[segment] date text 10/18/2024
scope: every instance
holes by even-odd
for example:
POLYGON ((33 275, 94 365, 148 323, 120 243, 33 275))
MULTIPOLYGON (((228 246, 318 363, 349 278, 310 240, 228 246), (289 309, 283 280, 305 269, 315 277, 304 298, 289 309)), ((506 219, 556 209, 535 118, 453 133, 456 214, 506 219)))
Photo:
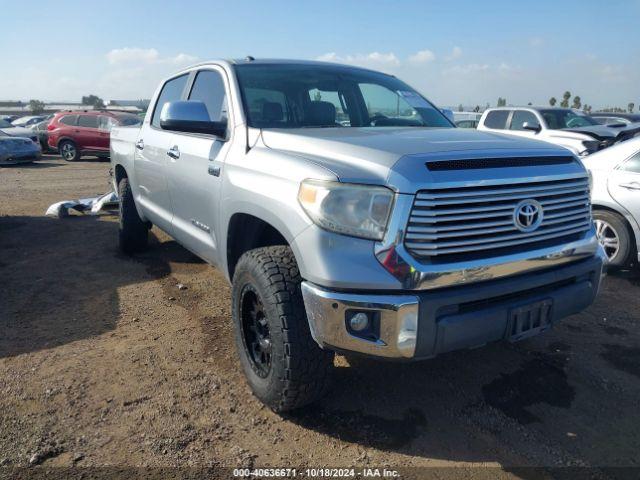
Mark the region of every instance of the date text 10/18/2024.
POLYGON ((353 478, 357 477, 364 478, 399 478, 400 474, 397 470, 382 468, 365 468, 361 469, 347 468, 305 468, 301 469, 289 468, 267 468, 245 469, 233 469, 233 477, 262 478, 287 478, 303 477, 308 478, 353 478))

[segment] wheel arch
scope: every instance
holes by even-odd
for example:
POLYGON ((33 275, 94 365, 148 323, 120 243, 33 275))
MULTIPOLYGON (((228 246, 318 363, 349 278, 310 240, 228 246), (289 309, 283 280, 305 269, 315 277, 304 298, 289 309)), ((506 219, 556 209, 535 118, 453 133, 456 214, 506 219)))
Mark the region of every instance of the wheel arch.
POLYGON ((269 222, 252 214, 243 212, 235 212, 229 219, 226 232, 226 272, 230 281, 232 280, 238 260, 246 252, 253 249, 269 246, 282 245, 291 246, 286 234, 269 222))
POLYGON ((592 206, 593 211, 605 211, 616 215, 621 218, 630 236, 633 250, 632 254, 633 260, 640 263, 640 231, 631 216, 627 212, 602 203, 593 203, 592 206))
POLYGON ((63 142, 68 141, 73 143, 77 146, 75 147, 78 148, 78 144, 72 137, 66 136, 62 136, 57 139, 56 148, 59 148, 59 145, 63 142))

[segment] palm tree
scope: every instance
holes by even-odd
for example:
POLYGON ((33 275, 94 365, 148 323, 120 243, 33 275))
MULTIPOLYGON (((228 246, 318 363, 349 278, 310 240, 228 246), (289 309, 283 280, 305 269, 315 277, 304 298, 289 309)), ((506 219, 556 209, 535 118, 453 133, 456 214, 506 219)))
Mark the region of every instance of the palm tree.
POLYGON ((549 102, 550 106, 554 107, 556 105, 557 101, 558 100, 554 97, 551 97, 549 100, 549 102))
POLYGON ((580 109, 581 107, 581 100, 580 96, 575 96, 573 100, 573 103, 572 108, 576 109, 580 109))

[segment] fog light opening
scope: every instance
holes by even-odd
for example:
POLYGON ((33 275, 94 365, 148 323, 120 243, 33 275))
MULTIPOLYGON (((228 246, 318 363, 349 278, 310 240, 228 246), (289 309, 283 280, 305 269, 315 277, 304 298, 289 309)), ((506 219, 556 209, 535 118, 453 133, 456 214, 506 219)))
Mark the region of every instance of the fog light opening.
POLYGON ((351 335, 370 341, 377 341, 379 338, 379 319, 380 315, 378 311, 360 310, 347 310, 345 313, 345 321, 347 330, 351 335))

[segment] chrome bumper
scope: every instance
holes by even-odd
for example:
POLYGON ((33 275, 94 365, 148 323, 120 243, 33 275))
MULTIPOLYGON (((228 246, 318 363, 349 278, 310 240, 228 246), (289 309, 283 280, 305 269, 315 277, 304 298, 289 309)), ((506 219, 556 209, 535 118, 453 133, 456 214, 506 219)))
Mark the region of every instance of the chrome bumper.
POLYGON ((341 293, 328 291, 304 281, 301 287, 312 336, 321 347, 325 347, 362 353, 374 356, 392 358, 412 358, 415 352, 417 339, 419 300, 415 295, 386 295, 341 293), (346 323, 346 314, 350 310, 379 312, 380 318, 378 339, 374 341, 358 337, 349 333, 346 323))
POLYGON ((569 315, 576 314, 591 304, 598 292, 603 272, 603 254, 599 249, 597 254, 588 259, 549 270, 534 272, 503 279, 429 291, 404 292, 398 295, 380 294, 373 292, 348 293, 331 291, 306 281, 301 286, 306 311, 312 336, 322 348, 339 351, 356 352, 375 357, 405 359, 426 359, 449 351, 475 347, 498 340, 510 340, 511 313, 513 309, 543 301, 551 305, 549 327, 569 315), (361 313, 365 313, 374 327, 370 330, 358 333, 351 328, 350 319, 361 313))

